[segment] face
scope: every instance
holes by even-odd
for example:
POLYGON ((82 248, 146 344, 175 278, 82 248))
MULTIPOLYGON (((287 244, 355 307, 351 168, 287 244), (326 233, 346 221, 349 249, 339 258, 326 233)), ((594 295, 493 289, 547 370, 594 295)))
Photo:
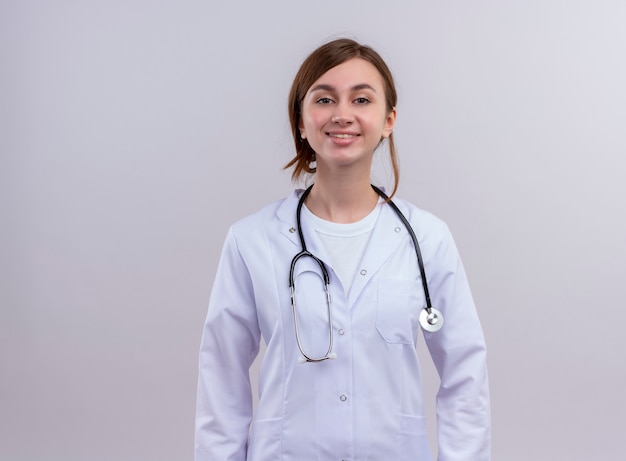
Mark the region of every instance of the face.
POLYGON ((396 118, 395 107, 389 112, 386 106, 382 76, 372 64, 362 59, 353 58, 327 71, 308 90, 302 104, 302 117, 299 127, 302 138, 307 140, 316 153, 317 170, 319 175, 326 168, 341 168, 360 164, 369 171, 373 154, 380 141, 391 134, 396 118))

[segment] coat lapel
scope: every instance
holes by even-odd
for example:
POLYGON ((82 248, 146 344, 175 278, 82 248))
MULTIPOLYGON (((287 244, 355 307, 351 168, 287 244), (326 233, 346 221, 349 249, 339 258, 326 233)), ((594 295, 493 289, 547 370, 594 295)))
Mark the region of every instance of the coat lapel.
MULTIPOLYGON (((278 209, 276 215, 280 222, 280 232, 290 240, 294 246, 294 256, 302 250, 296 223, 296 212, 298 202, 303 190, 298 189, 284 201, 278 209)), ((303 236, 306 244, 307 250, 325 263, 331 269, 330 259, 323 244, 311 225, 306 218, 306 214, 302 213, 301 219, 303 236)))
POLYGON ((384 204, 377 222, 373 230, 365 250, 350 291, 349 298, 349 303, 353 306, 363 290, 375 276, 388 258, 396 251, 398 247, 409 239, 408 232, 399 218, 389 205, 384 204))

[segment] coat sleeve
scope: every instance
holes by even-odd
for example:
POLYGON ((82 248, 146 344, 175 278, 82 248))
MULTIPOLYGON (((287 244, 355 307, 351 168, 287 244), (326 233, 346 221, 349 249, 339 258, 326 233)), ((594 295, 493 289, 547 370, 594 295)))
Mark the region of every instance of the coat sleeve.
POLYGON ((441 380, 437 398, 437 419, 439 452, 438 461, 488 461, 490 457, 490 406, 485 341, 464 269, 455 244, 447 226, 443 225, 443 236, 431 261, 428 277, 433 306, 441 310, 444 320, 443 329, 433 333, 424 332, 426 342, 441 380))
POLYGON ((199 374, 196 409, 195 450, 195 461, 245 461, 250 423, 252 415, 252 399, 249 369, 259 350, 260 335, 250 273, 239 250, 232 227, 226 238, 210 298, 208 312, 202 335, 199 362, 199 374))

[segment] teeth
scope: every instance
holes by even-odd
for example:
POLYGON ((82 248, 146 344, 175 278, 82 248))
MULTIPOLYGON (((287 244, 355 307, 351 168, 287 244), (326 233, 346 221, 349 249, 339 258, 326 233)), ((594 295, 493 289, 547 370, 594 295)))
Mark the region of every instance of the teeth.
POLYGON ((349 134, 330 134, 331 137, 339 138, 344 139, 355 137, 357 135, 349 134))

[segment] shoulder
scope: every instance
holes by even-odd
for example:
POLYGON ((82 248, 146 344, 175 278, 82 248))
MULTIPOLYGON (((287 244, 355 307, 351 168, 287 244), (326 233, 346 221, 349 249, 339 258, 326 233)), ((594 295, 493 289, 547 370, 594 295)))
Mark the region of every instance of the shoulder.
POLYGON ((409 223, 418 241, 425 259, 438 259, 439 256, 445 253, 456 253, 457 251, 453 236, 447 224, 440 218, 434 214, 400 198, 394 198, 393 201, 409 223))
POLYGON ((298 200, 301 190, 296 190, 287 197, 277 200, 265 206, 259 210, 239 220, 233 224, 230 229, 229 234, 237 239, 251 239, 261 236, 269 231, 274 231, 277 226, 283 227, 291 222, 295 216, 295 212, 298 200))
POLYGON ((257 226, 271 221, 276 215, 276 211, 286 199, 283 198, 265 206, 259 210, 239 220, 232 224, 231 228, 238 232, 243 232, 247 230, 251 230, 257 226))
POLYGON ((433 231, 448 233, 449 232, 447 224, 440 218, 434 214, 417 206, 410 202, 402 199, 393 197, 393 201, 401 212, 404 214, 407 219, 413 226, 427 228, 433 231))

